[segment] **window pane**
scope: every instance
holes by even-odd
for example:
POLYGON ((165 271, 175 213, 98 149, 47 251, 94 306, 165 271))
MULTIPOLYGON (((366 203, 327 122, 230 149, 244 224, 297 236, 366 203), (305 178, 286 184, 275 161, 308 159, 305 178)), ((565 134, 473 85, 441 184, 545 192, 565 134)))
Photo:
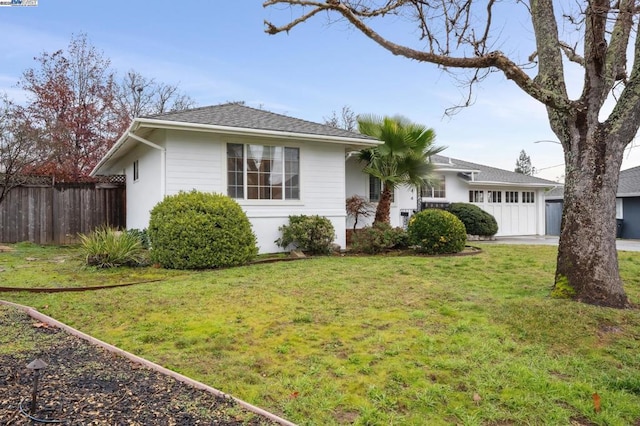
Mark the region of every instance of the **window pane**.
POLYGON ((429 184, 422 188, 422 196, 429 198, 446 198, 445 176, 440 176, 439 178, 435 179, 429 184))
POLYGON ((227 144, 227 176, 228 184, 227 195, 232 198, 244 198, 244 190, 243 173, 244 161, 243 144, 227 144))
POLYGON ((377 202, 380 200, 381 194, 381 184, 380 180, 376 177, 369 175, 369 201, 373 202, 377 202))
POLYGON ((299 148, 284 148, 285 160, 285 169, 284 184, 285 190, 284 199, 299 199, 299 148))

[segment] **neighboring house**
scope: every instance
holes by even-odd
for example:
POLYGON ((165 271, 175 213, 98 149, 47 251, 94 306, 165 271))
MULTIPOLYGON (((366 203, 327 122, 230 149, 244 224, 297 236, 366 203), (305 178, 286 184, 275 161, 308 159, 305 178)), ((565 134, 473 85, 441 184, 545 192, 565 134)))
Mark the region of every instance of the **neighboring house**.
POLYGON ((148 228, 150 210, 166 196, 193 189, 230 195, 243 207, 253 226, 261 253, 281 251, 274 241, 280 237, 279 227, 288 223, 288 215, 322 215, 332 220, 336 233, 336 243, 345 246, 345 158, 349 152, 377 145, 381 142, 364 135, 236 104, 231 103, 135 119, 129 128, 94 169, 92 175, 127 174, 127 228, 148 228))
MULTIPOLYGON (((500 169, 438 155, 431 158, 436 167, 433 179, 433 185, 420 190, 408 187, 400 187, 395 191, 391 211, 391 225, 396 226, 405 226, 409 218, 415 211, 429 207, 445 207, 448 203, 462 202, 475 204, 495 217, 499 227, 497 236, 538 235, 545 235, 545 191, 560 185, 555 182, 500 169)), ((362 173, 362 164, 352 157, 347 159, 347 196, 358 194, 374 202, 380 198, 380 181, 362 173)), ((370 225, 372 218, 367 221, 359 221, 357 225, 370 225)), ((348 224, 352 226, 353 222, 351 217, 348 224)))
MULTIPOLYGON (((629 169, 620 171, 616 202, 616 218, 618 222, 617 237, 627 239, 640 239, 640 166, 629 169)), ((550 235, 559 235, 561 223, 563 200, 563 188, 559 188, 550 192, 547 196, 547 216, 549 220, 549 225, 546 232, 550 235)))

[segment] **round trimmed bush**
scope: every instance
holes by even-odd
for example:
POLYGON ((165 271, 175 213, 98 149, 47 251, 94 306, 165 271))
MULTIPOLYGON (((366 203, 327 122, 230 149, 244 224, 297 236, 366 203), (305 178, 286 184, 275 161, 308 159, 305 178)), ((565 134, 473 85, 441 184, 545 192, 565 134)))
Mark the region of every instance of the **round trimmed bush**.
POLYGON ((250 262, 257 254, 256 238, 247 216, 237 202, 224 195, 199 192, 194 190, 167 197, 152 209, 148 233, 152 248, 150 253, 152 261, 166 268, 177 269, 201 269, 241 265, 250 262))
POLYGON ((463 223, 453 214, 443 210, 435 209, 427 209, 413 215, 409 221, 407 232, 408 232, 410 243, 415 246, 418 251, 429 254, 447 254, 460 252, 464 249, 466 241, 466 230, 463 223))
POLYGON ((465 226, 468 235, 492 236, 496 234, 498 230, 498 225, 496 219, 489 213, 483 210, 479 207, 475 205, 467 203, 452 203, 449 208, 449 211, 461 220, 465 226))

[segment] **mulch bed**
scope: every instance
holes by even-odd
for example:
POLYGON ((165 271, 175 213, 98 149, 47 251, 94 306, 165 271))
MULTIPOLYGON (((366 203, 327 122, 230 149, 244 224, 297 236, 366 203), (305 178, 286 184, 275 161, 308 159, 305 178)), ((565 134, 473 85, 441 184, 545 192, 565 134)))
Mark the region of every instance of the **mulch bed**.
POLYGON ((0 335, 0 425, 29 425, 40 424, 29 419, 24 413, 29 413, 33 383, 33 372, 25 367, 38 357, 49 365, 41 372, 36 412, 31 416, 50 424, 57 419, 64 425, 275 425, 272 421, 245 410, 233 401, 195 388, 152 370, 148 369, 69 334, 64 331, 37 321, 15 308, 0 306, 0 330, 10 324, 12 332, 10 337, 0 335), (8 338, 14 339, 11 343, 18 342, 23 349, 7 351, 8 338))

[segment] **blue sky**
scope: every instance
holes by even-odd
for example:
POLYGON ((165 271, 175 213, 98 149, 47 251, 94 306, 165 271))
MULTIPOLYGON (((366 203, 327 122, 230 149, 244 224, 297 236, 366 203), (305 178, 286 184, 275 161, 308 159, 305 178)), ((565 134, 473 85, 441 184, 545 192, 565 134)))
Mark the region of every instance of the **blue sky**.
MULTIPOLYGON (((249 105, 317 122, 348 105, 354 112, 387 115, 401 114, 437 130, 437 144, 448 146, 444 155, 511 170, 522 148, 530 155, 534 166, 541 170, 538 176, 554 180, 563 173, 563 167, 551 167, 563 163, 561 146, 551 143, 533 143, 540 140, 556 140, 547 123, 545 109, 496 72, 476 88, 476 104, 451 118, 444 117, 444 110, 456 104, 464 95, 455 80, 433 66, 394 56, 342 22, 329 24, 325 16, 319 16, 287 33, 271 36, 264 32, 264 18, 280 24, 296 14, 287 9, 263 9, 261 0, 124 1, 39 0, 37 7, 0 7, 0 23, 5 39, 0 46, 0 90, 19 102, 26 97, 15 85, 26 68, 37 66, 33 58, 42 53, 66 48, 73 34, 86 33, 93 44, 109 58, 113 69, 120 75, 131 69, 166 83, 177 84, 201 106, 231 101, 244 101, 249 105)), ((514 46, 531 44, 532 39, 521 19, 505 20, 501 36, 514 46)), ((390 18, 383 31, 395 38, 417 44, 416 28, 397 18, 390 18)), ((640 165, 640 148, 634 148, 622 168, 640 165)), ((519 55, 526 58, 531 52, 526 48, 519 55)))

